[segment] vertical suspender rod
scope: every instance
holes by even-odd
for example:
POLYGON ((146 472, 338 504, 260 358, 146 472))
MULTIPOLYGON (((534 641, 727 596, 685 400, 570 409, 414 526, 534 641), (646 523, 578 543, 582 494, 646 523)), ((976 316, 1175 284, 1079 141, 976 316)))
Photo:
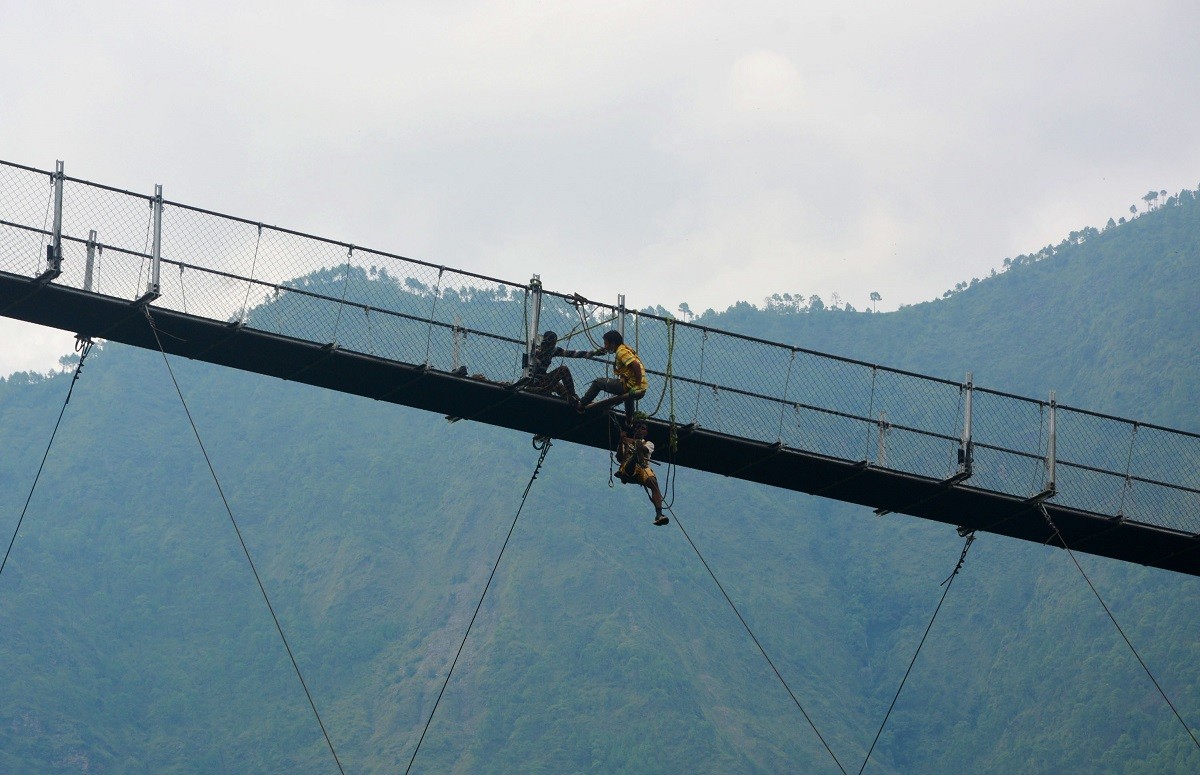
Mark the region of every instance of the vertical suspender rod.
POLYGON ((959 473, 969 476, 973 470, 972 414, 973 410, 972 402, 973 398, 973 373, 967 372, 963 388, 965 391, 963 432, 958 453, 959 473))
POLYGON ((62 254, 61 236, 62 232, 64 172, 64 161, 56 161, 56 170, 52 177, 54 189, 53 198, 53 221, 51 242, 47 246, 47 266, 40 278, 44 280, 52 280, 61 274, 62 254))
POLYGON ((84 281, 84 290, 89 292, 93 290, 94 273, 94 266, 97 247, 97 233, 95 229, 91 229, 89 233, 88 241, 86 247, 87 250, 86 259, 84 281))
POLYGON ((533 352, 540 335, 540 311, 542 299, 542 285, 539 275, 533 274, 529 284, 529 289, 532 309, 529 319, 530 323, 526 333, 526 349, 522 377, 527 379, 531 373, 533 362, 533 352))
POLYGON ((163 203, 162 186, 156 183, 154 198, 152 202, 153 212, 153 234, 150 278, 145 295, 152 300, 158 298, 161 294, 160 276, 161 260, 162 214, 163 203))
POLYGON ((1050 391, 1047 454, 1045 463, 1046 467, 1046 479, 1045 492, 1052 495, 1056 492, 1056 406, 1055 391, 1050 391))

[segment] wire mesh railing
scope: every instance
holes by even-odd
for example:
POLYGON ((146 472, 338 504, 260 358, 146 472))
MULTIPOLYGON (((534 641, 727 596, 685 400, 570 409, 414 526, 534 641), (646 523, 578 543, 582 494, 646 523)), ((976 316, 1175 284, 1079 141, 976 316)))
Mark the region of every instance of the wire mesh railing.
MULTIPOLYGON (((152 300, 155 306, 298 339, 339 345, 340 349, 508 384, 522 377, 523 357, 539 331, 555 330, 566 349, 595 349, 605 329, 618 328, 647 366, 651 386, 639 407, 661 418, 723 434, 937 480, 966 477, 959 485, 1019 497, 1052 494, 1055 503, 1103 516, 1194 534, 1200 533, 1200 435, 1160 427, 953 382, 732 333, 540 289, 540 283, 515 283, 223 214, 15 164, 0 161, 0 270, 119 299, 152 300)), ((570 360, 578 390, 610 371, 605 358, 570 360)))

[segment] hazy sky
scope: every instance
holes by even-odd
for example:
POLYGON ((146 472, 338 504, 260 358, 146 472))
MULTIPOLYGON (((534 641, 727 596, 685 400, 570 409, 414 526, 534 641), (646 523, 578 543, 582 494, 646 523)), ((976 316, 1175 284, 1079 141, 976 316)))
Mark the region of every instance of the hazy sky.
MULTIPOLYGON (((1121 216, 1148 191, 1200 186, 1200 4, 1192 0, 1149 2, 982 0, 883 2, 422 2, 209 0, 205 3, 0 0, 0 158, 49 170, 62 159, 69 175, 149 194, 160 182, 168 199, 515 281, 539 273, 547 287, 612 302, 623 292, 631 306, 717 308, 782 292, 839 297, 863 310, 873 290, 883 295, 882 311, 936 297, 959 281, 985 276, 1006 258, 1058 242, 1071 231, 1121 216)), ((71 347, 72 335, 8 322, 0 324, 0 373, 50 366, 71 347)))

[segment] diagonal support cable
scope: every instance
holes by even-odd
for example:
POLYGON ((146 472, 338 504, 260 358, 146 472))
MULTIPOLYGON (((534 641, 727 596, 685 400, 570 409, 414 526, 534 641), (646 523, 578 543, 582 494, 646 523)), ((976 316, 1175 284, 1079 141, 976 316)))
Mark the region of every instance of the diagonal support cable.
POLYGON ((344 775, 344 770, 303 676, 300 668, 258 572, 211 461, 161 342, 158 330, 147 304, 143 310, 186 415, 243 551, 284 646, 339 772, 344 775))
POLYGON ((1117 621, 1115 617, 1082 567, 1049 514, 1044 504, 1039 502, 1038 506, 1044 518, 1062 546, 1066 551, 1117 630, 1159 693, 1196 747, 1200 750, 1200 742, 1163 689, 1154 675, 1117 621))
POLYGON ((509 529, 460 644, 436 699, 405 771, 406 775, 411 769, 455 668, 493 580, 507 546, 513 534, 518 519, 552 443, 549 438, 544 438, 540 447, 540 455, 522 496, 521 501, 509 529))
POLYGON ((929 633, 946 598, 954 580, 963 566, 968 551, 975 539, 974 530, 965 534, 965 542, 958 561, 950 576, 940 584, 945 588, 922 637, 901 681, 860 768, 857 775, 862 775, 894 707, 918 657, 921 649, 929 633))
POLYGON ((81 354, 63 404, 51 434, 50 438, 11 539, 3 559, 0 563, 0 575, 3 572, 26 514, 55 438, 76 383, 80 377, 85 359, 93 347, 91 338, 77 337, 76 350, 81 354))
POLYGON ((845 775, 846 771, 782 675, 736 606, 696 545, 678 518, 672 510, 668 509, 681 531, 741 623, 785 689, 837 766, 840 771, 845 775))

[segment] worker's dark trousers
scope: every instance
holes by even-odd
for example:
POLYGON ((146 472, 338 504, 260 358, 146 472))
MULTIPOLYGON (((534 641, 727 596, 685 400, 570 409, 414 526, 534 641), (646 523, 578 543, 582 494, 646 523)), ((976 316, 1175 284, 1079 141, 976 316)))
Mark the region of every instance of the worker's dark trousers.
POLYGON ((625 414, 627 423, 632 423, 637 400, 644 396, 645 391, 627 391, 621 380, 614 378, 599 378, 594 380, 581 400, 581 406, 588 406, 601 391, 614 395, 625 397, 624 404, 625 414))
POLYGON ((549 371, 544 377, 536 381, 536 384, 545 386, 549 391, 557 393, 561 395, 565 398, 575 394, 573 377, 568 367, 564 365, 560 365, 554 369, 549 371))

